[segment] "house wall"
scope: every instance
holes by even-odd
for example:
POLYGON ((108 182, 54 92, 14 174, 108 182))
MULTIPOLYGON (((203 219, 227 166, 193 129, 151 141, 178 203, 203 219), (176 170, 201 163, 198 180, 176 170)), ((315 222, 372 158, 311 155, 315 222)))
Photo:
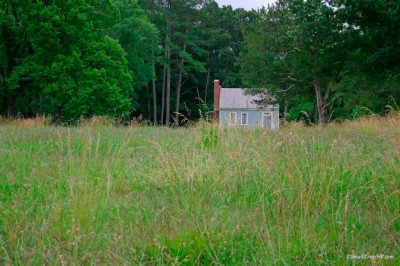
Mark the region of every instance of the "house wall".
POLYGON ((279 111, 259 110, 245 110, 241 109, 243 110, 220 110, 219 115, 219 123, 220 127, 230 126, 234 126, 229 123, 230 121, 230 113, 235 111, 236 115, 236 126, 243 128, 245 128, 262 127, 262 123, 263 113, 266 112, 271 112, 272 114, 272 129, 279 129, 279 111), (248 125, 242 125, 241 117, 243 112, 248 113, 248 125))

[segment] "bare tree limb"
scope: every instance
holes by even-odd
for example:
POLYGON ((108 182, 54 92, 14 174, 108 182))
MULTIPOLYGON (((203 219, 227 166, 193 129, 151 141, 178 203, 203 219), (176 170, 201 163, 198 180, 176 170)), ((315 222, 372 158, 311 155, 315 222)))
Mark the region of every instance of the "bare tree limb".
POLYGON ((324 104, 324 107, 327 107, 334 103, 334 101, 341 97, 345 95, 345 93, 342 93, 338 94, 329 101, 329 102, 324 104))

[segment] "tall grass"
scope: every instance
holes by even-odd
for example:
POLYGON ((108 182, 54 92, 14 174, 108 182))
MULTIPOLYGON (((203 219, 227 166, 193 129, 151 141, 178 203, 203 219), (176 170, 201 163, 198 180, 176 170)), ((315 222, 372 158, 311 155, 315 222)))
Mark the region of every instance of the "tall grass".
POLYGON ((294 123, 277 131, 226 129, 220 130, 208 124, 200 124, 196 127, 176 129, 144 127, 114 127, 103 122, 87 123, 75 128, 55 127, 43 125, 24 127, 17 123, 7 123, 0 127, 0 265, 72 264, 153 265, 300 265, 358 265, 371 264, 398 265, 400 261, 400 120, 395 116, 387 119, 367 118, 354 122, 330 125, 326 128, 303 127, 294 123), (348 255, 393 255, 392 259, 370 260, 349 260, 348 255))

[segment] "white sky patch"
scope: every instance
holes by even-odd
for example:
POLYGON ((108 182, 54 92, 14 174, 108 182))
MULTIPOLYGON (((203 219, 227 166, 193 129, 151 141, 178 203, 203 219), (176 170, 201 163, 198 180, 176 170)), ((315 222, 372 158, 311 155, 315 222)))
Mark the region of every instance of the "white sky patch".
POLYGON ((256 10, 259 8, 263 7, 261 6, 266 6, 275 2, 275 0, 215 0, 221 8, 224 5, 231 5, 234 9, 239 8, 243 8, 247 10, 255 9, 256 10))

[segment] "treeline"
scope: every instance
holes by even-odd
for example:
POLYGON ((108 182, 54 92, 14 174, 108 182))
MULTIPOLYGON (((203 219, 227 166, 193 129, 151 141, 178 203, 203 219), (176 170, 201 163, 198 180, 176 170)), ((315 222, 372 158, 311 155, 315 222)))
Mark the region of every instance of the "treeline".
POLYGON ((102 115, 117 116, 128 116, 135 107, 135 88, 147 83, 154 75, 148 50, 156 49, 157 41, 157 30, 148 20, 138 5, 127 0, 107 1, 84 1, 80 0, 46 1, 20 1, 1 1, 0 20, 0 111, 4 115, 31 117, 40 114, 51 114, 58 121, 69 121, 84 116, 102 115))
POLYGON ((399 99, 399 24, 400 15, 397 1, 366 1, 346 0, 324 1, 282 0, 273 5, 258 11, 234 10, 230 6, 218 7, 216 2, 208 0, 118 0, 10 1, 0 0, 0 115, 32 117, 38 114, 50 114, 58 122, 70 122, 82 117, 101 115, 127 118, 140 116, 157 124, 183 124, 187 118, 195 119, 212 110, 212 80, 219 78, 225 87, 243 87, 260 88, 250 92, 258 92, 267 88, 271 99, 280 102, 287 119, 296 119, 307 113, 308 120, 325 124, 331 119, 352 118, 364 111, 363 106, 380 113, 386 105, 399 99))
POLYGON ((123 117, 141 116, 158 124, 179 123, 183 116, 193 119, 200 116, 201 110, 207 112, 212 103, 212 78, 222 77, 226 85, 237 86, 241 84, 235 60, 244 46, 240 25, 256 17, 255 12, 248 12, 242 9, 234 10, 230 7, 219 8, 215 1, 185 1, 181 0, 159 1, 100 0, 84 1, 2 1, 0 7, 0 115, 30 117, 40 114, 51 114, 57 121, 66 122, 96 115, 123 117))
POLYGON ((269 87, 268 94, 286 107, 285 116, 289 119, 297 119, 300 115, 311 122, 315 122, 323 126, 331 120, 351 119, 370 112, 384 114, 389 104, 396 109, 400 96, 400 5, 398 0, 307 0, 279 0, 276 4, 259 12, 257 20, 244 30, 245 40, 248 49, 240 55, 241 74, 244 84, 253 88, 269 87))
POLYGON ((241 87, 241 80, 239 74, 239 68, 235 61, 245 44, 240 26, 248 24, 257 17, 256 12, 239 9, 234 10, 229 6, 220 8, 216 2, 205 0, 139 0, 139 4, 145 11, 150 20, 156 27, 159 33, 160 53, 154 62, 156 77, 148 87, 147 91, 142 89, 140 114, 162 124, 182 124, 187 118, 192 119, 205 115, 213 108, 213 80, 220 77, 226 86, 241 87))

